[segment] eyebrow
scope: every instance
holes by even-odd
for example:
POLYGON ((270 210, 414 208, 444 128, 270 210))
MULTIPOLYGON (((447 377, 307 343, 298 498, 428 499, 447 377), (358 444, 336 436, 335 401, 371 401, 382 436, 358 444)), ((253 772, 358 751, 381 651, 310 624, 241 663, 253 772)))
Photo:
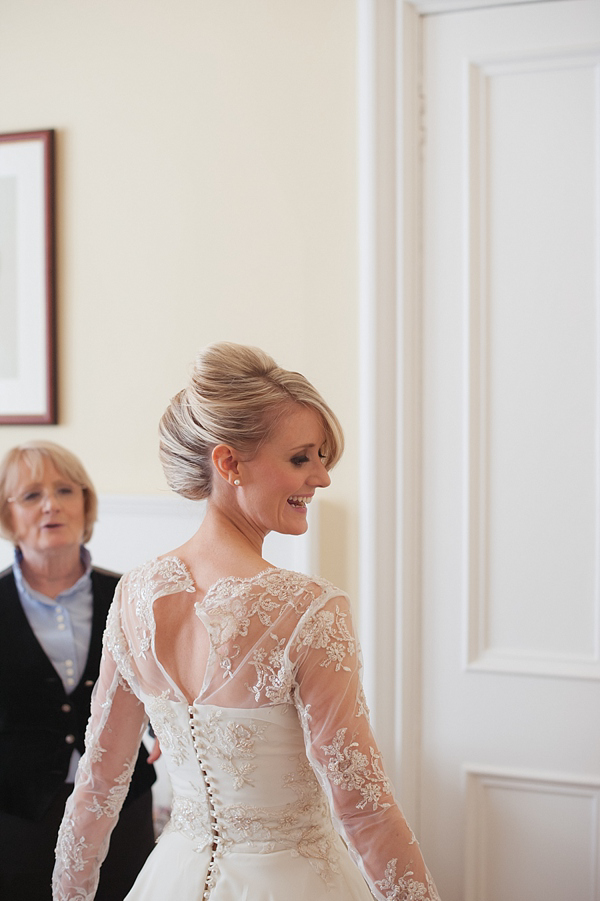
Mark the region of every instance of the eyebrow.
MULTIPOLYGON (((50 481, 50 484, 54 485, 69 484, 77 484, 70 479, 66 477, 61 477, 50 481)), ((35 488, 42 487, 44 483, 40 480, 36 480, 34 481, 25 483, 25 490, 30 490, 35 488)))

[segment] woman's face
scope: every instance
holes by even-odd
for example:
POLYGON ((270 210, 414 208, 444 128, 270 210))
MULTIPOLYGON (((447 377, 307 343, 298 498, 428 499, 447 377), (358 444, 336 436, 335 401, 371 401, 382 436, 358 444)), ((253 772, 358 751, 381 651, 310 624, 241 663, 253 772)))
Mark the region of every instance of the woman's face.
POLYGON ((17 481, 11 494, 10 509, 15 542, 24 552, 50 553, 70 547, 78 549, 82 541, 85 526, 84 497, 82 488, 59 473, 50 460, 44 458, 42 470, 35 479, 28 465, 23 461, 19 462, 17 481))
POLYGON ((279 421, 268 440, 263 444, 253 459, 239 464, 239 474, 241 485, 238 489, 240 504, 246 515, 263 535, 271 531, 287 534, 303 534, 307 528, 307 506, 311 501, 317 487, 327 487, 330 483, 330 478, 319 454, 325 439, 325 433, 321 416, 312 409, 296 404, 279 421))

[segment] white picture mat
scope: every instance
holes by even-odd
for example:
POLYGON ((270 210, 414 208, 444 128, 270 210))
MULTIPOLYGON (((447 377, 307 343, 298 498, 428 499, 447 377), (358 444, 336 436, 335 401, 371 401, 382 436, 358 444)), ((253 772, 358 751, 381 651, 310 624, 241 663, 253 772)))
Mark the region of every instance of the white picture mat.
MULTIPOLYGON (((3 224, 8 227, 14 223, 15 234, 0 245, 0 271, 4 257, 11 254, 7 269, 16 271, 16 279, 7 284, 0 281, 0 306, 14 307, 10 314, 16 318, 16 375, 0 379, 0 415, 44 415, 47 411, 47 373, 48 369, 46 273, 47 269, 45 224, 46 220, 45 161, 45 146, 42 138, 11 142, 0 142, 0 179, 10 179, 16 183, 16 214, 3 224)), ((2 353, 2 339, 0 335, 0 353, 2 353)))

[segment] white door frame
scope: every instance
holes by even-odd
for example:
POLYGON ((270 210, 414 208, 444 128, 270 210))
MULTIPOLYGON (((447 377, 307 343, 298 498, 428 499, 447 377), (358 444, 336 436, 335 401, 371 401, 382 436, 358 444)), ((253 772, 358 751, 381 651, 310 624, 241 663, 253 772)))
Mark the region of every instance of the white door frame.
POLYGON ((357 0, 358 26, 359 212, 360 508, 360 634, 365 656, 365 684, 377 736, 388 770, 409 821, 418 832, 420 680, 420 408, 421 334, 420 317, 421 228, 420 223, 420 92, 419 87, 421 18, 415 7, 398 0, 357 0))
POLYGON ((421 335, 422 207, 421 203, 423 115, 421 72, 422 16, 471 8, 532 2, 523 0, 356 0, 357 20, 359 320, 360 519, 359 538, 360 594, 360 634, 365 656, 365 684, 379 745, 408 819, 418 833, 421 699, 421 397, 422 341, 421 335))

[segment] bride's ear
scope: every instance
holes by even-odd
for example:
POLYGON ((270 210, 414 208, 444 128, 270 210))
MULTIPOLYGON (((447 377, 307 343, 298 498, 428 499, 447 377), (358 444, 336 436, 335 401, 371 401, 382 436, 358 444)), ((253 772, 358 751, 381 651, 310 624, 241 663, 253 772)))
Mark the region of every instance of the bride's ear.
POLYGON ((239 459, 235 450, 229 446, 224 444, 220 444, 215 446, 212 452, 212 461, 218 474, 234 487, 239 477, 238 467, 239 459))

